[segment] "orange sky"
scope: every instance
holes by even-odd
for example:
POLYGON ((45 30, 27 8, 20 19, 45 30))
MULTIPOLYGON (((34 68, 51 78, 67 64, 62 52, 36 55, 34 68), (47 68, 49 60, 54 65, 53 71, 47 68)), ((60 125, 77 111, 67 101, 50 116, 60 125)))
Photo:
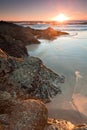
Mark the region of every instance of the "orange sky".
POLYGON ((61 13, 63 13, 71 19, 69 20, 87 20, 87 0, 8 0, 10 1, 6 0, 0 0, 0 20, 5 20, 20 21, 25 20, 23 21, 36 20, 43 20, 45 21, 52 20, 52 18, 60 14, 61 13))

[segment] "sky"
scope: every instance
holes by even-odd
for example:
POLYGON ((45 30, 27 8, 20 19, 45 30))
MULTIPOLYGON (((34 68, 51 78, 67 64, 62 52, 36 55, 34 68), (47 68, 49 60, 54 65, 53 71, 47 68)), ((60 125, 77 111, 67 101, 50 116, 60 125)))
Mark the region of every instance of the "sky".
POLYGON ((0 20, 13 21, 34 21, 38 20, 43 21, 41 20, 47 21, 51 20, 55 17, 61 13, 63 13, 68 16, 70 20, 87 20, 87 0, 0 0, 0 20))

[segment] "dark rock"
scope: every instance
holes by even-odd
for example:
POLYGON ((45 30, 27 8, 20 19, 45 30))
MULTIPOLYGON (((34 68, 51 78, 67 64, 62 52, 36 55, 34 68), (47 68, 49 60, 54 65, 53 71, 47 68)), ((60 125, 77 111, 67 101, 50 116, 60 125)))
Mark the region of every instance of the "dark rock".
POLYGON ((6 22, 1 21, 0 24, 0 34, 6 35, 12 37, 13 39, 22 41, 24 44, 25 45, 27 45, 33 43, 34 44, 35 43, 39 43, 39 42, 30 31, 31 29, 26 30, 25 28, 12 23, 6 22))
POLYGON ((8 54, 8 55, 16 57, 20 57, 18 58, 28 56, 27 50, 24 45, 22 41, 13 39, 12 37, 5 35, 0 35, 0 48, 8 54))
POLYGON ((64 120, 48 119, 48 122, 47 120, 48 116, 46 107, 45 106, 41 101, 35 100, 36 97, 36 99, 40 99, 44 101, 45 102, 49 102, 53 96, 54 96, 58 93, 61 93, 60 87, 57 85, 60 83, 64 83, 65 77, 56 74, 52 71, 44 66, 41 60, 37 58, 33 57, 26 57, 27 56, 27 52, 25 46, 27 44, 29 44, 33 42, 35 43, 39 42, 34 38, 33 34, 39 38, 53 39, 57 36, 64 34, 60 32, 55 32, 53 29, 49 28, 43 31, 33 30, 29 28, 23 28, 14 24, 5 22, 1 21, 3 22, 0 22, 0 47, 2 50, 0 49, 0 130, 87 130, 87 124, 77 125, 76 126, 70 122, 64 120), (26 58, 15 58, 17 57, 24 57, 26 58), (30 99, 28 98, 34 98, 34 99, 30 99), (3 49, 5 52, 2 51, 3 49), (14 56, 16 57, 11 57, 14 56))
POLYGON ((46 102, 49 102, 53 96, 54 96, 59 93, 61 93, 61 90, 59 86, 59 83, 62 83, 63 77, 60 76, 56 74, 52 71, 44 66, 42 62, 39 58, 29 57, 23 58, 25 59, 20 58, 16 58, 9 56, 7 56, 1 49, 0 54, 0 73, 0 90, 4 90, 10 92, 12 96, 15 93, 16 96, 22 98, 35 98, 40 99, 46 102))
POLYGON ((37 38, 41 38, 51 40, 57 37, 58 36, 68 34, 68 33, 57 31, 51 28, 50 27, 44 30, 38 30, 32 29, 29 27, 25 28, 9 22, 0 21, 0 48, 4 51, 9 55, 16 57, 24 57, 28 55, 27 50, 25 47, 25 46, 33 43, 34 44, 40 43, 37 39, 37 38))
POLYGON ((29 29, 27 30, 24 28, 20 26, 16 25, 12 23, 6 22, 1 21, 0 24, 0 48, 8 54, 8 55, 16 57, 20 57, 18 58, 28 56, 27 49, 26 50, 25 46, 32 43, 39 43, 39 42, 30 31, 29 29))

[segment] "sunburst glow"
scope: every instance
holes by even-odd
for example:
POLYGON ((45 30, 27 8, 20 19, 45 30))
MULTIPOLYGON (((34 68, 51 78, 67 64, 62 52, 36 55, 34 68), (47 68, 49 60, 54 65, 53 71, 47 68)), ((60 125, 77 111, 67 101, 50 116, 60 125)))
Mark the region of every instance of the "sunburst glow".
POLYGON ((69 18, 69 17, 62 13, 62 14, 57 15, 59 16, 54 17, 53 21, 54 20, 59 22, 63 22, 70 19, 69 18))

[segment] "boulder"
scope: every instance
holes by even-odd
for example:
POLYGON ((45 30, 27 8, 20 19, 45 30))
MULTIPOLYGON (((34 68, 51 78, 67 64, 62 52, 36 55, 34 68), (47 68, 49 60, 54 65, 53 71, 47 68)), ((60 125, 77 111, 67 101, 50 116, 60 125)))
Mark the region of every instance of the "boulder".
POLYGON ((0 92, 0 125, 1 123, 0 127, 3 128, 0 130, 44 130, 45 125, 47 121, 47 117, 48 113, 47 115, 47 110, 44 104, 40 101, 32 99, 20 101, 21 100, 14 100, 9 93, 1 91, 0 92), (1 110, 2 108, 2 112, 1 110))
POLYGON ((0 130, 87 130, 87 125, 85 124, 83 124, 75 125, 68 121, 61 119, 62 120, 48 118, 48 112, 46 107, 41 101, 32 99, 24 100, 15 99, 11 94, 5 91, 0 91, 0 130))
POLYGON ((4 90, 10 92, 12 96, 13 95, 22 98, 32 98, 30 97, 37 99, 43 100, 45 102, 49 102, 53 96, 54 96, 59 93, 61 93, 61 89, 60 88, 59 83, 64 83, 64 76, 59 76, 61 75, 56 74, 52 71, 44 66, 42 62, 39 58, 31 57, 30 56, 23 59, 24 58, 16 58, 6 55, 1 49, 0 54, 0 67, 1 65, 0 72, 0 90, 4 90))

